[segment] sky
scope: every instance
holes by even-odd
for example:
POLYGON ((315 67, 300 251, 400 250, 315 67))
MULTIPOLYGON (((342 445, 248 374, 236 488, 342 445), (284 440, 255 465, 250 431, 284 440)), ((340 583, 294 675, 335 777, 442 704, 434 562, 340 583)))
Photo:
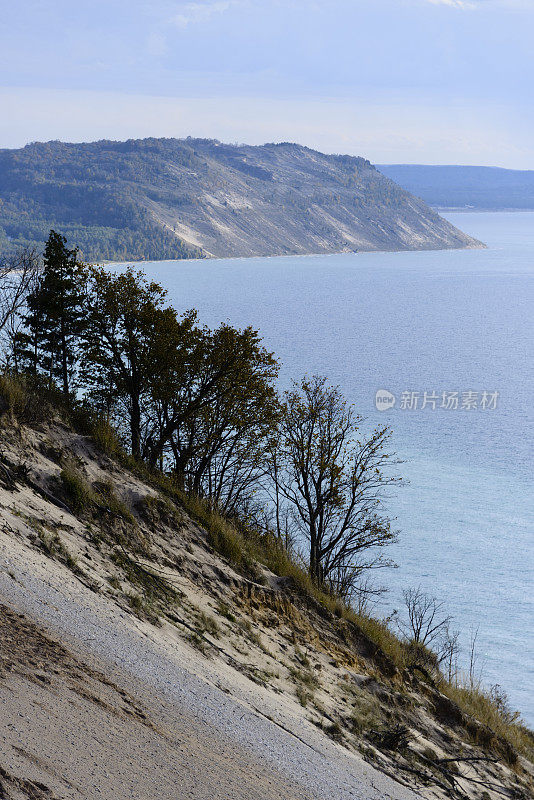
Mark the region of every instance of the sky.
POLYGON ((295 141, 328 152, 359 154, 376 163, 476 164, 534 170, 534 58, 533 54, 534 0, 90 0, 1 0, 0 35, 0 147, 15 147, 41 140, 85 141, 163 136, 201 136, 231 142, 295 141))

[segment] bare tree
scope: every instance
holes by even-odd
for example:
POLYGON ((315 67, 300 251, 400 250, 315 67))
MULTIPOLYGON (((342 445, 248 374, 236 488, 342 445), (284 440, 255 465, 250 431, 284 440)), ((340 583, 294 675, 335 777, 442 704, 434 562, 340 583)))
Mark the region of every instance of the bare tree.
POLYGON ((408 640, 417 644, 429 646, 441 637, 452 621, 450 616, 441 616, 444 604, 418 587, 403 591, 403 598, 407 613, 407 621, 398 620, 397 623, 401 631, 408 640))
POLYGON ((468 684, 470 689, 479 690, 482 684, 484 668, 484 663, 480 664, 479 654, 477 650, 477 639, 478 641, 479 627, 472 629, 470 635, 469 658, 468 684))
POLYGON ((6 329, 23 306, 29 293, 33 287, 40 270, 40 260, 35 250, 23 249, 14 255, 7 258, 0 259, 0 333, 6 329))
POLYGON ((380 597, 382 597, 387 591, 386 587, 374 585, 368 578, 360 579, 358 575, 353 585, 348 587, 348 592, 345 596, 347 601, 356 612, 358 614, 364 616, 369 616, 372 612, 380 597))
POLYGON ((438 660, 441 668, 444 672, 449 684, 457 684, 459 670, 458 663, 458 658, 460 650, 459 638, 461 633, 457 630, 452 630, 449 625, 444 626, 438 650, 438 660))
POLYGON ((508 724, 517 724, 521 722, 521 715, 519 711, 515 711, 511 708, 508 696, 499 684, 495 684, 490 687, 490 697, 502 716, 508 724))
POLYGON ((346 594, 364 570, 391 565, 390 561, 382 558, 376 551, 397 539, 389 520, 379 512, 385 489, 401 480, 389 474, 389 465, 395 463, 387 451, 390 433, 388 428, 378 428, 367 438, 358 438, 361 420, 346 403, 337 387, 328 386, 325 378, 317 377, 302 380, 285 394, 281 423, 272 460, 270 473, 277 505, 282 498, 290 507, 300 535, 308 544, 310 574, 317 583, 326 583, 346 594))

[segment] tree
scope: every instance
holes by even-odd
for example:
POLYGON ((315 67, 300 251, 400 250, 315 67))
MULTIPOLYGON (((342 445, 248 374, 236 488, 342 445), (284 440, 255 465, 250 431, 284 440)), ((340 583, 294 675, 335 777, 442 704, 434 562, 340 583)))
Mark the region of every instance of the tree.
POLYGON ((407 614, 407 622, 399 621, 398 624, 401 630, 409 641, 418 644, 424 645, 428 647, 447 633, 451 620, 451 616, 441 616, 444 604, 431 595, 424 592, 421 587, 403 590, 403 598, 407 614))
POLYGON ((456 682, 458 674, 458 658, 460 650, 460 632, 457 630, 452 630, 448 623, 443 627, 438 654, 438 658, 441 670, 445 670, 445 675, 449 684, 456 682))
POLYGON ((377 554, 377 550, 396 540, 389 520, 380 513, 379 508, 385 489, 400 480, 386 473, 385 468, 391 463, 391 456, 386 452, 390 434, 388 428, 376 428, 368 438, 358 438, 361 420, 347 404, 336 387, 329 387, 324 377, 304 379, 285 394, 281 423, 271 462, 271 476, 277 491, 289 504, 300 532, 308 546, 310 574, 318 584, 324 582, 345 595, 364 570, 392 564, 377 554))
POLYGON ((184 393, 178 389, 174 396, 173 409, 171 415, 166 411, 166 417, 177 419, 176 411, 181 407, 181 421, 170 436, 169 444, 174 460, 174 471, 181 476, 185 488, 190 492, 203 496, 209 496, 214 504, 225 513, 234 514, 243 503, 247 502, 266 472, 267 450, 278 421, 279 404, 274 382, 278 374, 278 364, 272 355, 262 345, 257 333, 250 328, 240 331, 225 325, 219 328, 208 337, 206 356, 196 375, 197 384, 185 403, 179 396, 184 393), (195 396, 199 396, 203 386, 209 385, 212 374, 218 374, 218 380, 213 383, 200 408, 188 411, 195 396))
MULTIPOLYGON (((224 324, 214 331, 198 325, 196 311, 188 311, 179 318, 174 308, 165 306, 166 293, 160 285, 129 269, 117 275, 98 267, 90 270, 88 302, 88 325, 84 339, 83 372, 92 400, 108 415, 127 410, 132 455, 147 461, 151 467, 170 463, 183 483, 187 480, 192 491, 201 493, 208 489, 217 499, 236 500, 239 487, 244 492, 245 458, 243 447, 247 437, 252 446, 253 431, 257 441, 274 401, 273 382, 278 370, 274 358, 261 347, 257 333, 247 328, 243 332, 224 324)), ((249 484, 254 470, 249 470, 249 484)), ((252 449, 245 454, 250 458, 252 449)))
POLYGON ((33 371, 47 374, 50 380, 58 379, 64 396, 69 396, 76 366, 78 340, 85 323, 84 298, 85 273, 83 265, 79 262, 77 250, 68 250, 65 237, 51 230, 46 245, 43 258, 44 269, 26 300, 28 312, 24 319, 26 331, 18 340, 19 350, 33 371))
POLYGON ((166 293, 160 285, 145 278, 142 273, 135 273, 131 268, 120 274, 115 274, 97 266, 90 269, 89 281, 87 329, 84 334, 83 349, 83 374, 90 396, 99 408, 109 415, 117 411, 127 413, 132 455, 141 459, 148 421, 147 410, 150 404, 152 391, 176 365, 179 351, 186 350, 197 315, 192 311, 179 320, 173 308, 164 308, 166 293))
POLYGON ((4 330, 13 318, 21 309, 26 301, 28 294, 32 291, 40 269, 40 262, 35 250, 23 249, 11 257, 0 259, 0 332, 4 330))

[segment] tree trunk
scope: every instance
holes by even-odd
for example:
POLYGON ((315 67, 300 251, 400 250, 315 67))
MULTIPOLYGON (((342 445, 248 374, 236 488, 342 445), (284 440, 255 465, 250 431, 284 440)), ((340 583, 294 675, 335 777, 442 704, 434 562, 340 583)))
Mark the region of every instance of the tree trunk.
POLYGON ((65 331, 65 321, 63 317, 61 319, 61 368, 63 389, 63 393, 67 398, 69 394, 68 368, 67 345, 65 331))
POLYGON ((317 583, 319 582, 319 570, 320 566, 318 560, 317 544, 315 535, 312 533, 311 537, 310 548, 310 566, 309 568, 312 579, 317 583))
POLYGON ((138 395, 132 394, 131 399, 130 425, 131 429, 131 444, 132 454, 135 459, 140 461, 141 455, 141 415, 138 395))

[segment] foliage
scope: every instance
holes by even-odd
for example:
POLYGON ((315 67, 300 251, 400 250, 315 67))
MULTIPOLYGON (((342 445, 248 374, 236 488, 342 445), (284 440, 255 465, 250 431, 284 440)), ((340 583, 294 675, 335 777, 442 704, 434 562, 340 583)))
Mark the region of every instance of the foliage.
POLYGON ((235 514, 244 507, 257 488, 266 471, 267 450, 278 421, 280 407, 274 383, 278 373, 278 364, 272 355, 262 347, 258 334, 250 328, 240 331, 223 324, 211 334, 203 332, 205 350, 195 367, 195 380, 183 388, 183 369, 180 388, 174 378, 174 399, 162 398, 159 405, 159 415, 169 421, 167 425, 168 442, 166 446, 173 459, 173 470, 188 493, 208 497, 214 505, 226 514, 235 514), (197 407, 193 414, 187 411, 194 403, 197 407))
MULTIPOLYGON (((133 458, 141 458, 142 440, 142 410, 158 370, 165 370, 167 360, 174 357, 174 349, 179 343, 181 327, 172 309, 163 309, 165 293, 161 287, 129 269, 120 274, 114 274, 103 269, 92 267, 89 274, 88 306, 82 345, 82 375, 90 396, 105 418, 114 413, 128 418, 133 458)), ((189 317, 185 325, 190 327, 192 321, 189 317)))
POLYGON ((179 317, 171 307, 165 306, 165 292, 160 286, 129 269, 118 275, 94 266, 89 272, 86 321, 82 337, 82 376, 90 398, 103 417, 127 425, 132 454, 135 459, 143 458, 152 466, 171 465, 185 489, 200 494, 209 494, 218 505, 233 508, 256 481, 267 434, 272 430, 277 410, 277 399, 273 384, 277 371, 276 360, 261 345, 258 334, 250 328, 240 331, 228 325, 222 325, 214 331, 198 325, 196 312, 190 311, 179 317))

